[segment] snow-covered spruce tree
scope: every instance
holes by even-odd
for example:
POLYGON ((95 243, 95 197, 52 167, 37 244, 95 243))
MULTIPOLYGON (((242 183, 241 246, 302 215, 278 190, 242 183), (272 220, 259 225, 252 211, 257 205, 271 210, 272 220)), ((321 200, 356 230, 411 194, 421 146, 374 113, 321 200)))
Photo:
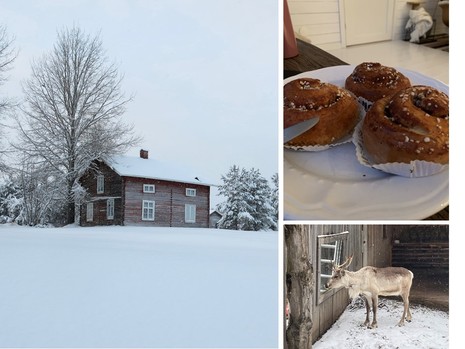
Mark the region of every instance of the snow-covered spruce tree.
POLYGON ((225 197, 227 200, 219 205, 218 210, 224 215, 218 223, 218 227, 223 229, 246 230, 251 230, 255 231, 269 229, 273 226, 272 215, 272 211, 270 203, 270 196, 271 190, 266 179, 260 175, 259 170, 253 169, 249 171, 240 168, 234 164, 226 175, 222 177, 223 184, 219 186, 219 194, 225 197))
POLYGON ((243 188, 241 182, 241 171, 237 165, 233 165, 227 174, 221 177, 223 184, 219 186, 218 193, 226 198, 226 202, 220 203, 217 210, 223 214, 222 218, 218 222, 218 228, 225 229, 240 230, 239 216, 241 209, 245 204, 242 195, 243 188))
POLYGON ((132 126, 123 122, 121 118, 129 101, 120 90, 122 78, 114 64, 108 63, 101 41, 98 36, 92 37, 83 33, 79 28, 74 27, 70 29, 65 29, 58 33, 58 38, 53 50, 32 64, 32 75, 23 85, 25 104, 18 120, 19 140, 14 147, 27 158, 27 162, 37 168, 41 166, 53 170, 50 175, 54 177, 57 183, 64 183, 66 192, 67 222, 72 223, 75 218, 75 209, 73 189, 78 179, 89 166, 93 160, 124 152, 139 141, 134 135, 132 126))
POLYGON ((253 230, 255 231, 269 229, 273 224, 271 201, 271 189, 267 180, 263 177, 258 169, 253 168, 248 172, 248 176, 246 196, 248 206, 251 210, 250 214, 253 218, 251 224, 244 230, 253 230))

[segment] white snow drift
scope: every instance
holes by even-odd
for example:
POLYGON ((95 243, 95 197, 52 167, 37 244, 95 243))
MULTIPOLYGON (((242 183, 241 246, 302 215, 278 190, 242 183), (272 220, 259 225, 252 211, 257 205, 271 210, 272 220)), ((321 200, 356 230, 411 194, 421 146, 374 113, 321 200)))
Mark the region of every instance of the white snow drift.
POLYGON ((116 227, 85 228, 75 227, 45 229, 16 227, 4 224, 0 228, 0 347, 278 347, 278 232, 252 232, 203 229, 116 227))

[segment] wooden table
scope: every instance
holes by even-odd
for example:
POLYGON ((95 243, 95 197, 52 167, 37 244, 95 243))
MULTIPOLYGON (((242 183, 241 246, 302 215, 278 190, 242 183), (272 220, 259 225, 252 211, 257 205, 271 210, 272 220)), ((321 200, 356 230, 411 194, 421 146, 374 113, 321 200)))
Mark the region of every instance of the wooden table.
POLYGON ((313 45, 298 39, 297 40, 297 46, 299 51, 299 55, 293 58, 285 59, 284 62, 284 78, 306 71, 314 70, 327 67, 341 65, 346 65, 349 64, 313 45))
MULTIPOLYGON (((332 66, 343 65, 347 65, 347 63, 321 49, 307 42, 297 39, 297 46, 299 51, 299 55, 292 58, 284 59, 284 78, 286 78, 303 72, 332 66)), ((427 220, 449 220, 449 205, 447 207, 435 214, 425 219, 427 220)))

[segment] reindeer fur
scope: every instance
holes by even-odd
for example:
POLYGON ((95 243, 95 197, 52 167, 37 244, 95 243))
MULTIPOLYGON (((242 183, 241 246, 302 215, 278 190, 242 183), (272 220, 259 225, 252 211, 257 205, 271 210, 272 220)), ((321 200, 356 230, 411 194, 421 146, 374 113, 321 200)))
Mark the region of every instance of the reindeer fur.
POLYGON ((333 289, 344 287, 348 289, 350 298, 355 298, 360 295, 364 297, 367 311, 365 325, 371 328, 377 327, 377 320, 378 296, 401 296, 404 303, 404 311, 401 319, 398 324, 400 326, 404 325, 404 320, 411 321, 411 316, 409 308, 409 294, 413 278, 413 274, 410 270, 400 267, 396 267, 378 268, 370 266, 363 267, 359 270, 354 272, 345 270, 351 262, 353 257, 349 257, 344 264, 337 266, 333 266, 333 275, 326 285, 328 289, 335 288, 333 289), (373 311, 373 320, 370 325, 369 314, 371 308, 373 311))

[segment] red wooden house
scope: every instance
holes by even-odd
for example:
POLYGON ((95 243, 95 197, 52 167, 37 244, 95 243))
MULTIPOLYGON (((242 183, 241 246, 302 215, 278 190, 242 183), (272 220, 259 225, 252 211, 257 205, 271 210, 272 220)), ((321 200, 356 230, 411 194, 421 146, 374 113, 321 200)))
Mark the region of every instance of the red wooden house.
POLYGON ((185 168, 176 168, 169 164, 148 158, 148 151, 141 150, 140 157, 118 156, 109 161, 99 161, 95 163, 97 170, 89 170, 80 178, 80 183, 87 191, 85 202, 80 206, 80 226, 108 225, 130 225, 176 227, 209 227, 210 185, 201 181, 195 174, 187 173, 185 168))

